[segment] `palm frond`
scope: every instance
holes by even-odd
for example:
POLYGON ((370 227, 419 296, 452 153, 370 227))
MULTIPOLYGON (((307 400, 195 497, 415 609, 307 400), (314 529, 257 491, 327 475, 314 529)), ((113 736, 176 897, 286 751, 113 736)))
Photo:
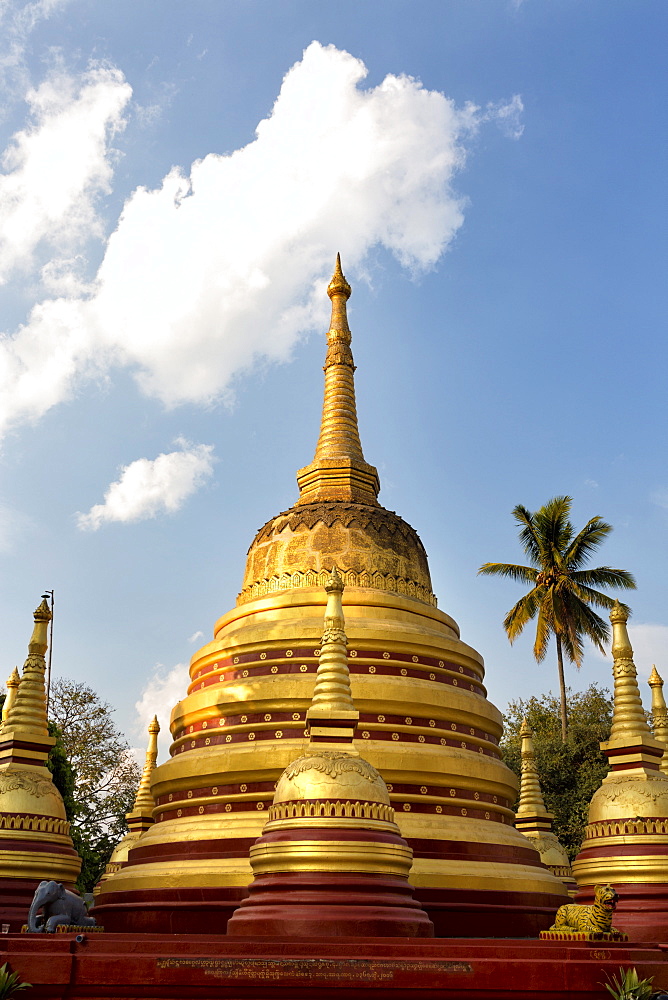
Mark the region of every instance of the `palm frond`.
MULTIPOLYGON (((571 580, 571 591, 575 596, 588 605, 592 605, 610 610, 616 605, 616 599, 610 596, 585 585, 578 580, 571 580)), ((620 603, 620 605, 630 617, 632 613, 631 609, 628 605, 620 603)))
POLYGON ((521 527, 519 534, 519 538, 526 554, 536 565, 540 565, 540 545, 536 533, 534 521, 534 515, 526 508, 522 505, 517 505, 512 512, 515 519, 521 527))
POLYGON ((549 599, 549 595, 545 595, 546 599, 541 604, 537 620, 535 641, 533 650, 536 661, 541 662, 545 657, 547 653, 550 638, 554 631, 552 615, 551 602, 549 599))
POLYGON ((590 519, 570 544, 564 554, 564 563, 575 570, 590 558, 593 551, 601 545, 605 539, 613 530, 611 525, 603 521, 599 516, 590 519))
POLYGON ((517 602, 507 614, 503 624, 511 645, 522 632, 527 623, 534 618, 540 607, 542 595, 544 591, 544 587, 536 587, 517 602))
POLYGON ((484 563, 478 570, 478 575, 495 575, 510 578, 519 582, 534 584, 538 572, 535 568, 521 565, 504 563, 484 563))
MULTIPOLYGON (((609 641, 610 629, 606 621, 602 618, 586 603, 580 600, 574 595, 570 595, 568 605, 569 627, 567 631, 572 635, 579 638, 579 648, 583 649, 582 639, 585 638, 592 642, 601 653, 606 654, 604 643, 609 641)), ((579 665, 578 661, 574 660, 579 665)))
POLYGON ((558 496, 553 498, 533 515, 541 550, 541 564, 544 569, 561 564, 562 554, 572 538, 573 530, 569 518, 572 502, 572 498, 565 496, 558 496))
MULTIPOLYGON (((636 589, 636 581, 632 574, 624 570, 605 566, 601 567, 583 570, 575 570, 569 575, 581 585, 600 587, 609 587, 613 589, 636 589)), ((606 604, 602 606, 610 606, 606 604)))
POLYGON ((567 659, 579 669, 581 665, 584 654, 584 645, 581 636, 575 631, 566 628, 563 633, 559 633, 562 645, 562 649, 567 659))

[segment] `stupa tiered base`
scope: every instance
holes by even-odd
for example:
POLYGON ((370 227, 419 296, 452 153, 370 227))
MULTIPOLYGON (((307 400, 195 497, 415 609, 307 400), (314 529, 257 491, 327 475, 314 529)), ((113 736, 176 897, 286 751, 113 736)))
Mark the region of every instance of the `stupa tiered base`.
POLYGON ((301 872, 288 875, 269 875, 256 879, 249 888, 249 897, 238 908, 228 926, 228 935, 237 937, 241 936, 310 937, 390 936, 395 937, 433 937, 433 925, 420 905, 413 897, 413 889, 406 881, 398 878, 353 873, 347 876, 301 872))
POLYGON ((636 968, 641 977, 654 977, 655 989, 668 987, 668 955, 660 946, 613 942, 549 942, 515 939, 480 940, 356 938, 289 940, 282 938, 231 938, 215 935, 119 935, 109 933, 93 935, 30 935, 15 935, 0 938, 0 962, 8 961, 11 969, 33 984, 29 997, 39 1000, 230 1000, 312 1000, 315 989, 319 1000, 345 1000, 362 992, 366 1000, 553 1000, 590 1000, 604 996, 603 983, 622 966, 636 968))

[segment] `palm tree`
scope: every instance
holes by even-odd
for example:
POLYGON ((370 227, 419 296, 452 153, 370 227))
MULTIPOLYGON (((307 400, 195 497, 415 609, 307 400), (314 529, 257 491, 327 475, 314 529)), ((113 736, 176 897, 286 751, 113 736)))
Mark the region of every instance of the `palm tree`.
POLYGON ((636 588, 635 580, 629 572, 604 566, 595 569, 582 568, 613 528, 599 517, 592 518, 576 536, 569 518, 572 500, 568 495, 553 498, 533 514, 520 504, 511 512, 520 527, 519 538, 531 564, 527 566, 505 563, 484 563, 479 570, 479 574, 503 576, 531 585, 531 589, 509 611, 504 621, 504 627, 511 643, 520 635, 528 622, 537 617, 536 634, 533 653, 537 662, 541 662, 546 655, 551 635, 555 637, 560 687, 562 739, 567 739, 567 711, 563 661, 564 655, 579 668, 583 658, 583 641, 586 637, 605 655, 603 643, 609 641, 609 626, 590 606, 612 608, 614 599, 592 587, 636 588))

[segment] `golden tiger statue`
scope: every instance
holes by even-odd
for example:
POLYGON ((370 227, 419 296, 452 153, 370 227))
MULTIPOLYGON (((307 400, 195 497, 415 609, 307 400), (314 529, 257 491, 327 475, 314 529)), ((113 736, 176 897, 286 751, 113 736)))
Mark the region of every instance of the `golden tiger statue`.
POLYGON ((612 918, 619 896, 610 884, 595 886, 595 900, 592 905, 568 904, 562 905, 557 911, 554 924, 549 930, 593 933, 622 933, 612 926, 612 918))

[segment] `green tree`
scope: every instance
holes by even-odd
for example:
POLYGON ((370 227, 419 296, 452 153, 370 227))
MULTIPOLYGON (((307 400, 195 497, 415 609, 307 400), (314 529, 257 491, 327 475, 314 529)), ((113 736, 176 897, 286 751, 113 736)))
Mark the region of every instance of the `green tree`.
POLYGON ((570 518, 572 499, 566 496, 556 496, 533 514, 520 504, 511 512, 520 527, 519 539, 530 562, 530 566, 505 563, 484 563, 479 570, 479 574, 503 576, 530 585, 531 589, 508 612, 503 624, 511 644, 521 634, 528 622, 536 618, 536 635, 533 652, 537 663, 545 658, 551 636, 555 637, 559 679, 562 740, 567 740, 568 723, 564 669, 564 655, 579 668, 583 657, 583 639, 589 639, 604 655, 610 632, 608 624, 592 609, 591 605, 607 608, 614 606, 614 599, 594 587, 635 589, 635 580, 629 572, 605 566, 594 569, 585 567, 593 552, 612 531, 612 527, 597 516, 589 520, 576 536, 570 518))
POLYGON ((71 833, 74 844, 82 859, 82 871, 77 884, 81 891, 91 891, 101 875, 115 846, 127 831, 125 815, 132 807, 141 773, 139 766, 132 756, 127 742, 113 720, 113 710, 85 683, 59 678, 51 685, 50 714, 61 735, 64 751, 73 770, 76 783, 73 794, 75 806, 71 833))
POLYGON ((54 722, 48 721, 49 734, 57 740, 49 753, 46 764, 52 775, 53 782, 61 794, 64 803, 67 819, 73 824, 77 811, 75 795, 76 780, 73 768, 67 756, 61 733, 54 722))
POLYGON ((554 814, 554 831, 572 860, 578 852, 583 838, 591 798, 608 770, 608 761, 600 750, 599 743, 609 738, 612 720, 613 702, 609 692, 593 684, 585 691, 569 695, 570 724, 567 741, 561 739, 560 700, 551 694, 511 702, 504 717, 504 733, 501 744, 504 761, 519 777, 521 773, 521 743, 520 730, 522 721, 525 717, 533 731, 538 773, 547 809, 554 814))

